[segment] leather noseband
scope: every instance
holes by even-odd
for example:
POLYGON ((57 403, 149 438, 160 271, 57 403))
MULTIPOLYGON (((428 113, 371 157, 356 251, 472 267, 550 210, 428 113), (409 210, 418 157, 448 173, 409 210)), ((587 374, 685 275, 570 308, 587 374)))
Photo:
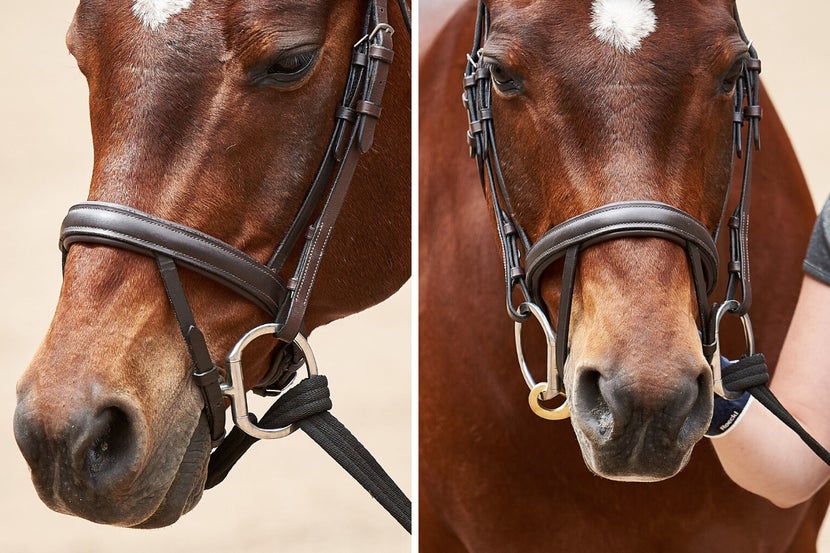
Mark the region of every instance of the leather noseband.
POLYGON ((284 285, 269 268, 228 244, 192 228, 162 219, 122 205, 102 202, 87 202, 73 206, 62 223, 60 248, 65 259, 73 243, 95 243, 132 251, 155 258, 160 255, 172 258, 179 264, 217 281, 255 304, 270 315, 275 317, 287 291, 284 285))

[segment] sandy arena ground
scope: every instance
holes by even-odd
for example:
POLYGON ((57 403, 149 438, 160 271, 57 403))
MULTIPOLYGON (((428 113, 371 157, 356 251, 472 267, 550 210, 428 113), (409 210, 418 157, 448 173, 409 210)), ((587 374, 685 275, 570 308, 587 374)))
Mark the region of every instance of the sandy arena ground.
MULTIPOLYGON (((92 162, 85 82, 63 43, 77 0, 34 0, 20 3, 4 3, 0 27, 0 194, 4 215, 0 223, 4 264, 0 294, 0 349, 6 366, 0 396, 0 459, 4 492, 0 496, 0 551, 7 553, 69 553, 174 551, 182 552, 409 552, 410 537, 365 491, 301 431, 283 440, 256 444, 222 485, 207 493, 199 506, 172 527, 152 532, 105 527, 50 511, 38 499, 12 435, 12 416, 15 404, 15 382, 28 363, 51 319, 61 280, 57 244, 59 225, 69 205, 86 199, 92 162)), ((310 338, 322 371, 329 376, 335 415, 367 446, 408 494, 411 490, 411 411, 410 284, 387 302, 363 314, 318 330, 310 338)), ((64 375, 71 383, 71 366, 64 375)))

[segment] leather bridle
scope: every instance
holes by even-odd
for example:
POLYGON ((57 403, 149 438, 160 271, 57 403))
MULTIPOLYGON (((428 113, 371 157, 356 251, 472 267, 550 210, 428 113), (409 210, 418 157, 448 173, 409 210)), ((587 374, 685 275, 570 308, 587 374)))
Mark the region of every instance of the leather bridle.
MULTIPOLYGON (((733 10, 736 24, 749 52, 734 92, 732 174, 736 159, 743 160, 743 176, 740 198, 728 222, 730 241, 727 288, 724 300, 709 307, 709 297, 716 284, 718 272, 717 238, 720 226, 712 233, 693 216, 675 207, 648 199, 607 204, 579 215, 553 227, 532 244, 518 221, 500 164, 493 119, 491 75, 489 66, 481 62, 481 50, 486 41, 490 25, 489 11, 482 0, 479 4, 473 47, 467 58, 462 99, 469 115, 468 141, 471 156, 477 160, 482 186, 490 196, 503 258, 507 311, 515 323, 515 338, 520 367, 530 389, 529 404, 536 414, 549 420, 569 417, 568 399, 558 407, 549 410, 539 402, 564 394, 564 368, 568 352, 568 335, 575 277, 580 251, 598 243, 626 237, 655 237, 672 241, 684 248, 688 258, 695 290, 703 351, 713 370, 716 392, 725 397, 734 396, 722 386, 719 341, 719 323, 727 313, 740 317, 745 331, 749 354, 754 352, 754 340, 748 314, 751 303, 751 292, 748 252, 748 234, 752 152, 760 147, 759 124, 761 117, 759 86, 760 60, 742 28, 736 5, 733 10), (537 383, 525 360, 522 344, 522 326, 532 316, 539 322, 547 339, 547 372, 545 381, 537 383), (540 293, 542 274, 558 260, 564 260, 557 328, 554 332, 540 293), (523 299, 517 306, 513 301, 516 290, 523 299), (744 123, 749 126, 744 138, 744 123)), ((726 212, 729 190, 727 186, 721 219, 726 212)))
MULTIPOLYGON (((154 258, 194 366, 192 376, 202 393, 213 446, 218 446, 225 438, 225 396, 229 396, 235 425, 256 439, 282 437, 297 429, 294 423, 278 429, 261 427, 249 413, 242 379, 241 360, 243 347, 259 336, 272 335, 282 342, 275 355, 271 371, 255 388, 263 395, 278 395, 292 381, 298 368, 305 362, 310 376, 317 373, 313 355, 304 336, 303 320, 322 259, 360 158, 372 145, 390 65, 394 57, 392 38, 394 30, 388 21, 387 0, 368 0, 361 33, 353 47, 352 58, 341 103, 336 109, 334 129, 319 168, 286 234, 267 263, 263 264, 225 242, 197 230, 123 205, 91 201, 72 206, 59 233, 64 265, 72 245, 80 242, 124 249, 154 258), (204 337, 197 325, 178 274, 180 266, 197 272, 225 286, 264 311, 274 321, 253 329, 240 339, 229 355, 224 380, 210 356, 204 337), (290 279, 284 283, 279 276, 291 254, 299 250, 299 260, 290 279)), ((210 486, 221 480, 241 453, 216 448, 211 457, 211 474, 214 470, 213 459, 220 458, 222 466, 209 476, 210 486)), ((400 490, 392 491, 394 516, 409 529, 410 503, 400 490)), ((410 30, 408 7, 403 0, 398 0, 406 28, 410 30)), ((383 470, 379 466, 364 470, 376 473, 383 470)), ((383 504, 378 492, 368 489, 383 504)))

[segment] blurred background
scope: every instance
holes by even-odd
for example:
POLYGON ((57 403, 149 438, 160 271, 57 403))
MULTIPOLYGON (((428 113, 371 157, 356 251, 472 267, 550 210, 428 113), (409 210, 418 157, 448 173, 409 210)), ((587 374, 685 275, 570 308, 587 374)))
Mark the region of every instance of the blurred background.
MULTIPOLYGON (((220 486, 207 492, 199 505, 173 526, 162 530, 132 530, 106 527, 50 511, 40 502, 11 432, 16 380, 26 367, 50 322, 61 282, 60 255, 56 246, 61 221, 70 205, 86 199, 92 164, 86 83, 63 42, 78 0, 32 0, 3 4, 0 22, 0 203, 4 212, 0 222, 0 253, 5 261, 0 276, 0 351, 6 364, 0 395, 0 467, 4 489, 0 497, 0 550, 6 553, 49 552, 72 553, 174 551, 181 553, 214 551, 241 552, 409 552, 411 537, 347 474, 301 431, 285 439, 255 444, 220 486)), ((404 490, 411 496, 410 283, 397 294, 376 308, 317 330, 309 337, 322 372, 328 375, 334 404, 333 413, 360 439, 404 490)))

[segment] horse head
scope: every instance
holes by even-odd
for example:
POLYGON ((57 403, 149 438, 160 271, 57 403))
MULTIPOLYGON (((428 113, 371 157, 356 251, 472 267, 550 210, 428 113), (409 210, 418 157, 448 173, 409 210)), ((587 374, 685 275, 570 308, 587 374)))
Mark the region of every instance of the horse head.
MULTIPOLYGON (((340 0, 135 0, 115 2, 82 0, 69 30, 66 41, 89 85, 94 158, 89 200, 123 205, 210 234, 265 265, 288 230, 320 166, 335 125, 335 111, 346 89, 354 45, 361 37, 370 3, 340 0)), ((64 281, 54 319, 36 355, 20 380, 14 431, 40 497, 50 508, 97 522, 132 527, 156 527, 171 524, 200 501, 211 447, 202 397, 192 378, 191 362, 153 259, 126 250, 79 242, 65 258, 64 281)), ((378 303, 398 289, 409 276, 409 43, 402 32, 386 88, 384 111, 372 148, 360 159, 303 320, 305 332, 378 303)), ((198 272, 181 270, 181 281, 212 358, 220 361, 248 329, 273 319, 251 302, 198 272)), ((249 388, 267 373, 277 341, 260 340, 246 352, 246 384, 249 388)), ((287 283, 301 254, 295 247, 278 275, 287 283)), ((403 29, 401 15, 394 8, 388 16, 393 27, 403 29)))
MULTIPOLYGON (((677 208, 700 223, 704 241, 718 228, 732 170, 735 88, 751 55, 735 17, 733 0, 706 3, 639 0, 520 2, 489 0, 489 29, 470 62, 490 75, 491 112, 482 112, 482 120, 491 117, 496 142, 487 146, 503 172, 504 190, 493 187, 488 193, 492 206, 493 194, 534 245, 551 229, 573 218, 619 202, 646 201, 677 208)), ((567 340, 563 373, 572 422, 587 466, 598 475, 617 480, 652 481, 671 477, 685 466, 695 443, 703 436, 712 415, 713 376, 700 342, 701 297, 687 249, 672 240, 632 232, 614 239, 579 245, 572 288, 567 296, 571 311, 561 310, 563 262, 560 258, 537 277, 536 292, 553 320, 569 316, 570 328, 556 340, 567 340)))

